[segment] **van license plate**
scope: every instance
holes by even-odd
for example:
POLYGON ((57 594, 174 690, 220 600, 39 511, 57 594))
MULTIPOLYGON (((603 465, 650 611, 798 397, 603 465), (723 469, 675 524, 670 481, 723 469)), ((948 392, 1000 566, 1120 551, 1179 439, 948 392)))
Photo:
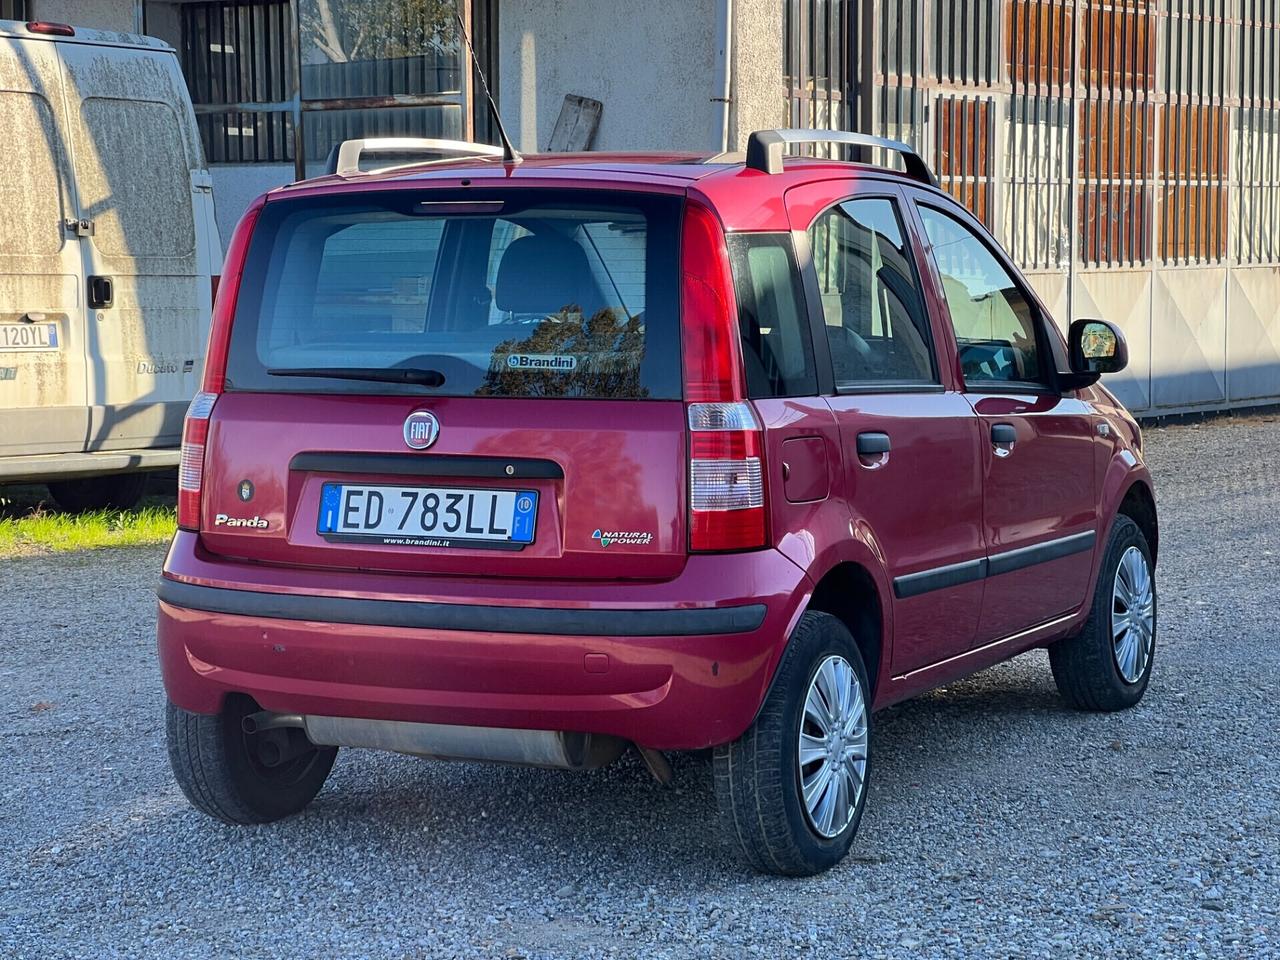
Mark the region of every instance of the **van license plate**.
POLYGON ((472 547, 519 550, 534 540, 538 492, 523 490, 492 490, 454 487, 410 487, 325 483, 322 489, 317 532, 328 541, 438 547, 472 547))
POLYGON ((27 351, 51 351, 60 349, 58 324, 54 321, 40 323, 0 323, 0 351, 10 352, 27 351))

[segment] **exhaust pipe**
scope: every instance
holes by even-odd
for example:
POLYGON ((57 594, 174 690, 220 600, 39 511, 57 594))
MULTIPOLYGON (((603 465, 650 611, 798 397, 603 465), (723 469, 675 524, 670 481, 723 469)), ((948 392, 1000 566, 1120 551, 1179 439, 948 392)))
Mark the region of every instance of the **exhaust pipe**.
POLYGON ((285 728, 305 728, 304 718, 297 714, 276 714, 266 711, 260 711, 244 717, 241 722, 243 732, 247 734, 255 734, 269 730, 285 728))
POLYGON ((437 759, 483 761, 561 769, 580 770, 599 768, 616 760, 626 748, 628 742, 618 737, 586 733, 462 726, 353 718, 271 713, 264 711, 246 716, 241 724, 247 734, 283 727, 301 727, 311 742, 317 745, 377 749, 437 759))

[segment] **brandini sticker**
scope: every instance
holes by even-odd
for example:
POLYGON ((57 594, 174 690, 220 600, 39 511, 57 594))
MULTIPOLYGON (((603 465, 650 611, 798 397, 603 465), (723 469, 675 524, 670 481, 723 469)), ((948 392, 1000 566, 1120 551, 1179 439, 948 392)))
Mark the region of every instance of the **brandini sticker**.
POLYGON ((508 356, 506 363, 509 368, 515 370, 536 370, 573 371, 577 365, 577 358, 570 355, 522 354, 513 354, 508 356))
POLYGON ((601 546, 606 548, 613 544, 634 545, 648 545, 652 542, 654 534, 648 532, 632 531, 605 531, 597 528, 592 534, 592 538, 600 541, 601 546))

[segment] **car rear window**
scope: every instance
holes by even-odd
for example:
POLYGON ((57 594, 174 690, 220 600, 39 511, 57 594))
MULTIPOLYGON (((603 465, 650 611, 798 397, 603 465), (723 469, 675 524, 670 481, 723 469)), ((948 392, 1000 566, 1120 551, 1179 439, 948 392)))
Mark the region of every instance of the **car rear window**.
POLYGON ((251 243, 233 328, 227 389, 279 392, 412 393, 441 396, 546 397, 613 399, 672 399, 681 396, 678 320, 678 198, 581 191, 521 190, 454 193, 400 190, 393 192, 271 201, 263 208, 251 243), (354 372, 397 370, 426 371, 433 386, 346 378, 354 372))

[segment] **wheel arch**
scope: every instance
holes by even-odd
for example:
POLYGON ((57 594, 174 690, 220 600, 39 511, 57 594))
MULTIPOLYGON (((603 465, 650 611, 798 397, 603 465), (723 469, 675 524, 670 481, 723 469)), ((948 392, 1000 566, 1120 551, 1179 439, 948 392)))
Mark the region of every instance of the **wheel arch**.
POLYGON ((1142 532, 1150 549, 1153 567, 1157 562, 1159 539, 1158 521, 1154 495, 1150 485, 1141 478, 1135 478, 1122 497, 1116 512, 1133 520, 1142 532))
POLYGON ((882 594, 872 573, 861 563, 847 560, 835 564, 819 578, 804 609, 832 614, 849 628, 866 667, 873 702, 889 664, 887 631, 888 619, 882 594))

